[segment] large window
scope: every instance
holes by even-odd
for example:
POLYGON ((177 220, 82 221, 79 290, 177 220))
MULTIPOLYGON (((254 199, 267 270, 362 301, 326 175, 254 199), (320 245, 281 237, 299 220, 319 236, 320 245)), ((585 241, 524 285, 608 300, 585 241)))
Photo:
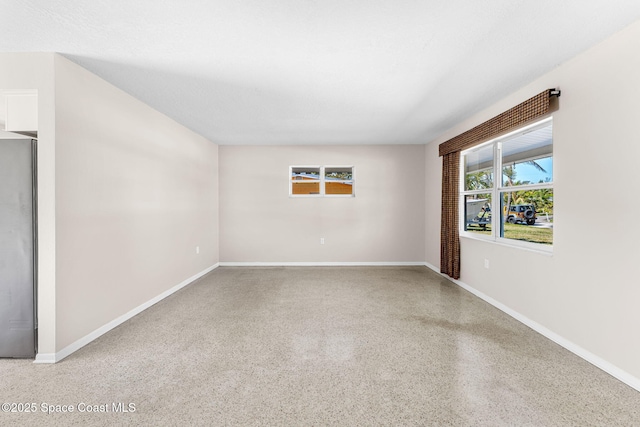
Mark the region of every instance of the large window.
POLYGON ((290 196, 295 197, 317 197, 322 196, 351 197, 355 196, 354 186, 355 180, 353 166, 290 166, 290 196))
POLYGON ((547 119, 465 151, 461 152, 461 186, 460 190, 461 234, 490 240, 503 241, 544 250, 551 250, 553 242, 553 153, 552 120, 547 119))

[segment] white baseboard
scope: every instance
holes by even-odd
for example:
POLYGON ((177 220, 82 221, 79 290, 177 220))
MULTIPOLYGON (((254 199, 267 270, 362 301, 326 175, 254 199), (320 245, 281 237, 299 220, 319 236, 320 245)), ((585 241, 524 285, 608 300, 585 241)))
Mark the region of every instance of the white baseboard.
POLYGON ((122 315, 73 343, 56 353, 37 353, 34 363, 55 363, 63 359, 109 331, 162 300, 201 277, 217 268, 221 264, 217 263, 180 283, 148 301, 122 315))
POLYGON ((55 353, 38 353, 33 363, 40 364, 48 364, 55 363, 55 359, 56 355, 55 353))
POLYGON ((453 279, 441 273, 438 268, 425 261, 424 265, 466 290, 495 307, 561 346, 633 388, 640 391, 640 379, 634 376, 596 355, 579 346, 536 322, 510 308, 480 291, 459 280, 453 279))
POLYGON ((424 262, 423 265, 424 265, 437 273, 448 279, 453 280, 448 277, 444 275, 441 273, 439 268, 427 262, 424 262))
POLYGON ((424 262, 420 261, 414 262, 220 262, 220 267, 300 267, 306 267, 327 266, 331 267, 338 266, 424 266, 424 262))

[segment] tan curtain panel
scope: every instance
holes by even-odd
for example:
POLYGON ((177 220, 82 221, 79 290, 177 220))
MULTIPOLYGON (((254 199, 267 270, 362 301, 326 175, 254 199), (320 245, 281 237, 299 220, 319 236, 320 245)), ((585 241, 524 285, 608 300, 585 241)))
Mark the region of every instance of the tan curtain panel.
POLYGON ((459 172, 460 151, 464 150, 522 126, 549 113, 557 108, 557 98, 560 94, 560 90, 548 89, 535 96, 481 124, 439 145, 439 155, 443 157, 442 184, 441 255, 441 272, 455 279, 459 279, 460 271, 459 214, 458 216, 459 172))

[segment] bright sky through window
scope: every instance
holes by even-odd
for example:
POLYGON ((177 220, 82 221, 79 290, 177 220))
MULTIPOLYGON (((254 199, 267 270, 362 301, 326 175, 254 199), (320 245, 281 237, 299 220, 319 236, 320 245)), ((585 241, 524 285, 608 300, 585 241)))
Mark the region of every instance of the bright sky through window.
POLYGON ((552 179, 553 161, 552 157, 545 158, 536 160, 536 163, 544 169, 544 172, 532 165, 526 163, 516 164, 515 168, 517 180, 523 182, 528 182, 532 184, 548 181, 552 179))

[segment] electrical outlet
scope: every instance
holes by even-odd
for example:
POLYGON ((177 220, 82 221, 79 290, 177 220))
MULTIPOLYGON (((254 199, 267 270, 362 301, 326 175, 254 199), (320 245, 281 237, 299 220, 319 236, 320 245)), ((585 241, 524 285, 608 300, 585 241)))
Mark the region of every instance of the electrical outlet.
POLYGON ((489 261, 488 259, 484 259, 484 267, 487 269, 489 269, 489 261))
POLYGON ((320 244, 323 245, 325 244, 325 240, 322 236, 320 239, 320 244))

